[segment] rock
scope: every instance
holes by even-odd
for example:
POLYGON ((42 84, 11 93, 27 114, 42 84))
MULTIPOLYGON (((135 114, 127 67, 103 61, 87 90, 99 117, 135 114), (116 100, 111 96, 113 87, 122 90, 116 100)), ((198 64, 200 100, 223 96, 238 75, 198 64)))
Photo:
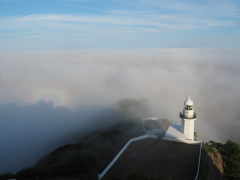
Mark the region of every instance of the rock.
POLYGON ((209 155, 211 158, 213 162, 213 165, 218 169, 216 170, 220 171, 222 177, 224 172, 223 166, 223 162, 222 157, 218 150, 215 148, 213 148, 214 153, 213 151, 213 153, 209 153, 209 155))
POLYGON ((218 150, 216 148, 212 148, 210 152, 206 153, 204 150, 202 154, 203 158, 205 155, 206 163, 205 165, 208 170, 207 176, 205 178, 201 177, 201 179, 199 176, 198 180, 223 180, 223 175, 224 171, 223 166, 223 162, 222 157, 218 150), (207 159, 206 157, 207 155, 207 159))

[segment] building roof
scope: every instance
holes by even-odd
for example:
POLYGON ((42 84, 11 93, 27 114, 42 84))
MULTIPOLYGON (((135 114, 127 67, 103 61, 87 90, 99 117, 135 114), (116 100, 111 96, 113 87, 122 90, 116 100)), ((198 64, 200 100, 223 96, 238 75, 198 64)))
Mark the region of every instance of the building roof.
POLYGON ((184 103, 184 105, 193 105, 193 101, 190 99, 190 95, 188 98, 184 103))
POLYGON ((180 138, 181 138, 185 139, 185 135, 181 132, 181 126, 179 125, 170 125, 165 135, 165 137, 180 138))

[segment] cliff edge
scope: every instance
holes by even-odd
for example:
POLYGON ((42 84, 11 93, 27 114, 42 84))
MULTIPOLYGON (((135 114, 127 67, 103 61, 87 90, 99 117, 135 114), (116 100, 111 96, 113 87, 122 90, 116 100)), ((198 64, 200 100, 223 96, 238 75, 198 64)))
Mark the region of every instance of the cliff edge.
POLYGON ((223 176, 224 172, 222 155, 220 153, 217 149, 210 146, 204 143, 203 142, 202 154, 200 170, 200 172, 198 180, 223 180, 223 176))

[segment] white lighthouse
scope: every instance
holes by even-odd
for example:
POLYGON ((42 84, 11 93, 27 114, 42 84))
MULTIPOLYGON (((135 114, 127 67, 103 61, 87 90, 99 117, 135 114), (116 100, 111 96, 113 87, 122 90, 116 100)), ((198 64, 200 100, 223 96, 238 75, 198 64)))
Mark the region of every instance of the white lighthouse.
POLYGON ((194 112, 193 101, 192 101, 189 96, 188 98, 184 103, 183 111, 179 113, 181 114, 179 116, 181 119, 181 125, 174 124, 170 125, 166 133, 165 132, 164 140, 173 141, 191 144, 201 144, 201 140, 198 140, 200 139, 194 137, 194 121, 196 120, 197 116, 198 115, 194 112))
POLYGON ((184 134, 186 138, 186 139, 194 141, 194 121, 196 120, 197 116, 197 115, 194 111, 193 102, 190 98, 190 95, 187 100, 184 103, 183 111, 181 112, 180 112, 181 124, 181 130, 184 134))

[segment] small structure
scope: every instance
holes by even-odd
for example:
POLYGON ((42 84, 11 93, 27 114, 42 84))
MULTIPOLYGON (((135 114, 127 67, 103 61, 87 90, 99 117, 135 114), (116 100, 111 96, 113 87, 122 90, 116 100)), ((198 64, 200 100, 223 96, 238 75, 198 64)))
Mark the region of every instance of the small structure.
POLYGON ((164 126, 163 125, 161 121, 158 117, 150 117, 146 118, 141 118, 144 131, 148 134, 154 134, 152 135, 156 134, 154 135, 164 134, 165 132, 164 126))
POLYGON ((192 144, 200 144, 200 141, 196 138, 194 136, 194 121, 196 120, 197 116, 197 115, 194 111, 193 105, 194 105, 192 100, 190 99, 190 95, 187 100, 184 103, 183 111, 179 113, 179 117, 181 118, 181 125, 171 125, 168 129, 163 139, 166 140, 174 141, 192 144))

